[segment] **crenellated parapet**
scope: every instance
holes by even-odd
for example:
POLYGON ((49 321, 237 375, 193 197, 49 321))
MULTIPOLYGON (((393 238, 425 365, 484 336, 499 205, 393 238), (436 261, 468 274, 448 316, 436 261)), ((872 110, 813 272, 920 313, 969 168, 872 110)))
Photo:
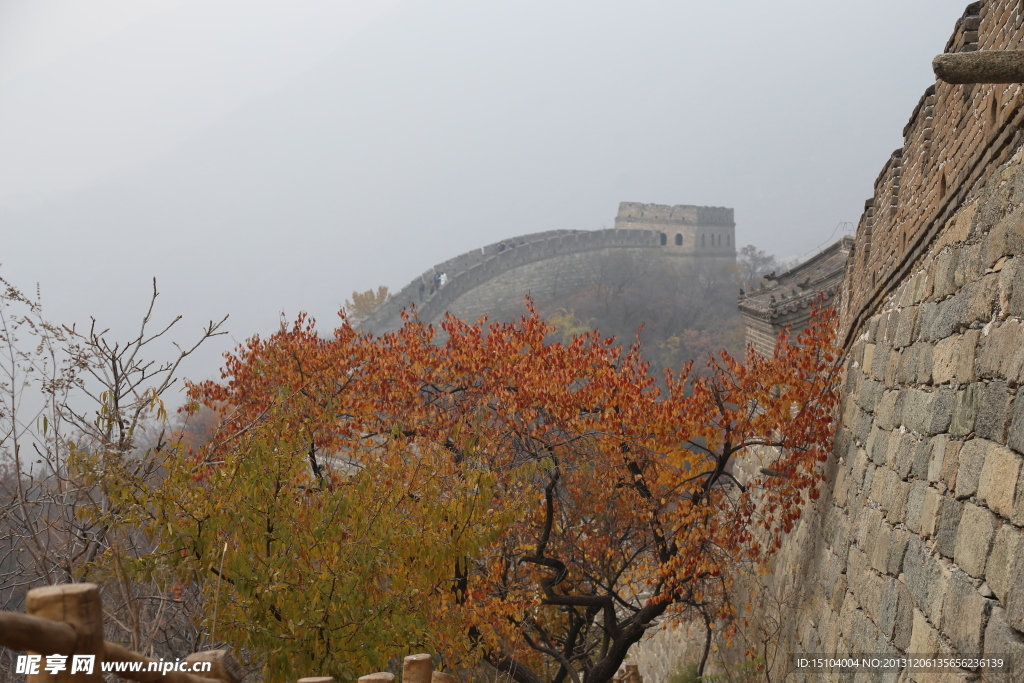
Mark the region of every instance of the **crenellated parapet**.
POLYGON ((734 256, 736 250, 734 213, 732 208, 685 205, 665 205, 622 202, 615 220, 615 228, 623 230, 646 230, 659 232, 660 243, 672 253, 687 254, 698 256, 734 256))
MULTIPOLYGON (((950 84, 939 80, 925 91, 903 132, 904 144, 889 157, 875 183, 874 196, 866 202, 847 269, 846 282, 840 307, 846 340, 860 331, 866 319, 904 278, 971 192, 982 186, 994 169, 1007 160, 1024 139, 1024 94, 1020 84, 950 84)), ((1017 0, 989 0, 968 5, 945 48, 945 53, 1024 49, 1024 6, 1017 0)))

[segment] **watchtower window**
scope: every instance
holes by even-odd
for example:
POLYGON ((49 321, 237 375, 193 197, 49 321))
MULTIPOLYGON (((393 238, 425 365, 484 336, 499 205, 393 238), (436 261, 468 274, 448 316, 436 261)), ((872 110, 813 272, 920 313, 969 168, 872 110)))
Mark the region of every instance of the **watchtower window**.
POLYGON ((675 236, 675 245, 678 246, 682 246, 683 242, 683 237, 680 233, 675 236))
POLYGON ((703 233, 701 236, 701 246, 702 248, 706 246, 705 241, 705 236, 703 233))
POLYGON ((667 236, 665 233, 661 233, 660 236, 660 244, 664 247, 667 243, 667 236))

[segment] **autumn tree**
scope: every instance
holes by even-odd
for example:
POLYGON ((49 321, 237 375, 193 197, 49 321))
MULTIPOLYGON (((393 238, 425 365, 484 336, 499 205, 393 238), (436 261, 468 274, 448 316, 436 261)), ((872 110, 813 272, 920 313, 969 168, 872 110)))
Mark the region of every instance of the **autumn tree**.
POLYGON ((737 279, 742 286, 748 289, 755 284, 762 277, 776 271, 779 266, 774 255, 769 254, 753 245, 746 245, 737 252, 737 279))
POLYGON ((196 640, 188 609, 193 608, 169 571, 161 571, 152 560, 153 544, 143 531, 148 516, 134 495, 147 489, 160 474, 165 437, 164 397, 176 383, 178 366, 202 343, 219 333, 220 324, 211 322, 192 345, 180 346, 166 362, 153 361, 149 351, 168 335, 180 317, 159 326, 155 321, 156 285, 135 335, 119 341, 95 322, 84 330, 50 323, 44 316, 39 297, 30 297, 0 278, 0 450, 0 602, 5 609, 18 609, 28 588, 70 582, 93 581, 102 585, 108 619, 122 628, 115 640, 126 640, 133 649, 167 655, 179 654, 196 640))
POLYGON ((376 291, 370 289, 363 292, 353 291, 351 300, 346 300, 343 307, 353 319, 360 319, 365 317, 371 313, 390 298, 389 289, 387 286, 379 286, 376 291))
POLYGON ((267 339, 253 338, 227 359, 223 382, 193 386, 195 402, 232 407, 212 442, 198 450, 182 450, 162 486, 147 499, 161 553, 174 560, 181 575, 202 586, 213 609, 205 618, 216 636, 265 653, 269 680, 283 680, 309 670, 349 678, 378 666, 408 645, 440 652, 448 669, 483 660, 521 683, 601 683, 611 679, 632 644, 667 620, 701 618, 727 631, 736 611, 730 588, 738 569, 764 568, 822 479, 837 392, 831 317, 819 315, 793 346, 783 337, 772 359, 752 354, 742 363, 723 352, 707 376, 669 375, 660 389, 636 346, 626 351, 595 332, 548 344, 552 329, 532 309, 529 316, 510 324, 471 324, 447 317, 440 344, 435 329, 413 322, 379 339, 357 333, 345 320, 331 339, 323 339, 304 317, 267 339), (736 460, 752 460, 753 478, 741 484, 733 475, 736 460))

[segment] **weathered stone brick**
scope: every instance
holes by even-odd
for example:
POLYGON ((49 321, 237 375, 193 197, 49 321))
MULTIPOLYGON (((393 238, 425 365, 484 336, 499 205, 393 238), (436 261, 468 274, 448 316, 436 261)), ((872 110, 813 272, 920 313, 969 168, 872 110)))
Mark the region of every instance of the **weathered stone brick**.
POLYGON ((877 571, 883 573, 885 572, 890 541, 892 533, 892 527, 888 524, 884 522, 878 527, 873 537, 868 539, 868 555, 870 559, 870 566, 877 571))
POLYGON ((1018 526, 1024 526, 1024 467, 1022 467, 1017 483, 1015 497, 1014 507, 1011 519, 1012 523, 1018 526))
POLYGON ((940 338, 935 332, 940 311, 939 304, 935 302, 926 302, 921 304, 919 311, 919 334, 921 339, 925 341, 934 341, 940 338))
POLYGON ((929 463, 932 455, 933 445, 930 439, 921 439, 913 442, 907 452, 902 454, 896 463, 897 471, 901 478, 911 477, 921 479, 927 479, 929 463))
POLYGON ((932 392, 928 412, 921 431, 924 434, 933 435, 947 431, 951 422, 952 413, 956 400, 956 392, 947 388, 940 388, 932 392))
POLYGON ((941 629, 945 636, 949 638, 957 651, 965 654, 982 652, 982 637, 992 603, 979 594, 970 580, 963 572, 953 572, 948 583, 942 611, 941 629))
POLYGON ((933 656, 941 653, 941 637, 936 629, 931 625, 923 612, 919 609, 914 609, 912 619, 912 631, 908 653, 925 656, 933 656))
POLYGON ((1017 226, 1020 222, 1022 212, 1018 209, 995 223, 981 244, 984 261, 987 267, 992 267, 1002 256, 1024 253, 1024 240, 1017 230, 1017 226))
POLYGON ((869 319, 865 327, 866 341, 870 344, 874 344, 878 337, 877 332, 880 321, 880 316, 876 315, 869 319))
POLYGON ((843 513, 842 509, 833 505, 828 507, 828 509, 824 512, 821 531, 822 538, 827 546, 831 546, 835 537, 837 527, 842 521, 843 513))
POLYGON ((895 474, 887 491, 886 511, 887 513, 887 519, 893 524, 900 524, 905 522, 907 511, 907 506, 911 484, 907 482, 900 480, 898 474, 895 474))
POLYGON ((895 630, 900 591, 901 584, 894 578, 886 577, 884 584, 877 623, 879 628, 886 637, 891 639, 895 630))
POLYGON ((938 532, 941 516, 940 516, 943 500, 947 499, 934 488, 928 488, 925 492, 924 501, 922 505, 921 522, 921 533, 924 537, 929 538, 935 537, 938 532))
POLYGON ((919 310, 917 306, 912 306, 902 310, 898 317, 895 332, 893 339, 893 346, 898 349, 910 346, 915 339, 915 328, 918 316, 919 310))
POLYGON ((873 550, 876 538, 884 524, 883 513, 879 510, 871 508, 863 508, 856 521, 857 535, 857 545, 864 553, 869 553, 873 550))
POLYGON ((861 369, 864 374, 870 376, 873 360, 875 347, 875 343, 866 343, 864 347, 863 357, 861 360, 861 369))
POLYGON ((885 391, 885 386, 882 382, 869 378, 865 378, 861 380, 859 391, 857 395, 857 402, 865 411, 874 412, 885 391))
POLYGON ((891 341, 892 335, 890 332, 890 326, 895 326, 896 313, 893 309, 888 309, 879 314, 879 323, 876 335, 876 344, 886 344, 891 347, 891 341))
POLYGON ((953 557, 961 517, 963 510, 963 504, 959 501, 944 495, 942 501, 939 516, 939 522, 936 537, 936 550, 945 557, 953 557))
MULTIPOLYGON (((926 476, 920 478, 927 478, 928 482, 937 483, 940 479, 941 473, 944 462, 944 455, 949 443, 949 439, 948 435, 937 435, 930 440, 931 447, 926 476)), ((915 466, 915 475, 919 476, 917 472, 915 466)))
POLYGON ((830 605, 831 609, 835 612, 839 612, 846 597, 848 588, 847 575, 842 573, 835 583, 831 594, 830 605))
POLYGON ((869 461, 869 457, 867 451, 863 449, 858 449, 854 458, 850 461, 851 496, 863 489, 863 483, 869 461))
POLYGON ((860 591, 856 596, 859 603, 864 611, 871 620, 877 622, 880 616, 882 600, 885 589, 886 579, 874 572, 868 571, 863 578, 859 585, 860 591))
POLYGON ((1011 450, 1002 446, 992 446, 987 449, 979 480, 977 498, 995 512, 1008 519, 1012 518, 1016 489, 1021 467, 1021 458, 1011 450))
POLYGON ((997 381, 984 386, 975 423, 974 431, 979 436, 1000 443, 1005 443, 1007 430, 1011 416, 1010 409, 1011 395, 1005 382, 997 381))
MULTIPOLYGON (((937 565, 926 545, 921 539, 915 536, 911 536, 908 542, 908 546, 905 552, 903 573, 908 589, 912 596, 917 607, 924 611, 928 603, 928 590, 932 575, 937 569, 937 565)), ((851 585, 853 581, 851 577, 851 585)))
POLYGON ((927 482, 923 480, 917 480, 911 484, 908 496, 907 511, 905 522, 906 527, 911 531, 920 535, 921 529, 922 515, 926 491, 929 487, 927 482))
POLYGON ((964 442, 955 440, 950 440, 947 445, 943 458, 943 462, 940 477, 940 483, 945 484, 946 488, 950 490, 955 489, 956 483, 956 478, 959 467, 959 454, 964 442))
POLYGON ((958 393, 954 407, 949 432, 952 436, 967 436, 973 432, 980 405, 983 387, 980 383, 972 383, 958 393))
POLYGON ((912 459, 914 446, 917 442, 917 438, 914 434, 903 431, 894 431, 888 435, 886 447, 884 465, 894 470, 897 470, 901 461, 912 459))
POLYGON ((860 412, 858 416, 854 433, 855 438, 862 444, 866 443, 869 437, 872 428, 874 424, 874 419, 872 415, 866 412, 860 412))
POLYGON ((974 380, 974 366, 975 348, 980 337, 980 330, 968 330, 964 333, 941 338, 935 345, 932 372, 933 382, 937 385, 950 383, 963 384, 974 380))
POLYGON ((835 482, 832 487, 833 503, 837 506, 843 507, 847 504, 850 483, 849 474, 850 470, 848 465, 840 468, 837 474, 835 482))
POLYGON ((986 378, 1003 378, 1017 383, 1022 379, 1021 374, 1024 367, 1024 324, 1015 320, 1009 320, 993 327, 981 340, 976 366, 980 376, 986 378))
POLYGON ((869 464, 865 471, 862 486, 862 493, 865 498, 874 502, 878 502, 872 498, 873 494, 874 480, 877 475, 879 468, 873 464, 869 464))
POLYGON ((872 357, 871 376, 875 379, 884 383, 886 367, 889 361, 889 355, 891 348, 887 342, 876 342, 872 357))
POLYGON ((873 431, 872 438, 869 438, 869 451, 872 463, 877 466, 881 466, 887 464, 888 455, 889 441, 893 436, 889 431, 879 430, 873 431))
POLYGON ((954 272, 955 285, 959 289, 968 283, 977 281, 985 274, 989 266, 983 262, 981 245, 968 243, 960 247, 957 267, 954 272))
POLYGON ((957 475, 955 494, 957 499, 963 499, 975 495, 987 452, 992 443, 981 439, 973 439, 964 443, 959 455, 959 467, 957 475))
POLYGON ((988 555, 998 524, 997 519, 989 510, 966 502, 959 525, 953 557, 962 570, 974 577, 983 578, 988 555))
POLYGON ((877 503, 881 506, 882 512, 886 510, 885 506, 888 496, 887 492, 890 487, 892 481, 896 476, 894 472, 887 467, 883 466, 876 469, 869 495, 869 499, 877 503))
POLYGON ((917 374, 916 369, 916 365, 917 361, 914 346, 910 346, 900 350, 899 364, 896 376, 896 381, 898 385, 903 386, 915 383, 917 374))
POLYGON ((987 563, 985 577, 986 582, 1000 601, 1005 602, 1009 588, 1010 575, 1014 558, 1024 550, 1024 546, 1021 545, 1022 535, 1020 531, 1013 526, 1007 524, 1000 527, 996 533, 987 563))
POLYGON ((869 557, 856 545, 851 545, 848 553, 847 562, 847 571, 846 573, 849 584, 849 588, 852 593, 857 594, 861 590, 860 586, 866 576, 870 571, 869 557))
POLYGON ((897 528, 893 528, 890 534, 884 569, 884 573, 893 576, 897 576, 901 573, 906 551, 908 546, 911 533, 905 529, 897 528))
POLYGON ((884 380, 886 387, 891 389, 898 388, 899 384, 897 380, 897 376, 900 363, 901 351, 892 348, 889 353, 888 363, 886 365, 884 380))
POLYGON ((967 326, 969 306, 972 293, 963 291, 939 303, 937 313, 932 325, 930 337, 934 339, 941 339, 949 337, 967 326))
POLYGON ((1006 609, 1006 620, 1011 626, 1019 631, 1024 631, 1024 552, 1020 552, 1020 545, 1011 560, 1006 582, 1006 596, 1003 602, 1006 609))
POLYGON ((916 378, 913 380, 920 384, 933 384, 932 376, 934 363, 934 345, 927 342, 918 342, 913 347, 915 350, 915 360, 916 378))
POLYGON ((1006 441, 1007 445, 1019 453, 1024 453, 1024 395, 1019 387, 1016 393, 1016 397, 1013 403, 1011 424, 1009 428, 1006 441))
POLYGON ((1006 263, 1000 273, 1000 280, 1004 294, 1008 298, 1007 314, 1016 318, 1024 317, 1024 258, 1013 258, 1006 263))
POLYGON ((944 299, 954 293, 957 289, 955 278, 955 272, 959 265, 958 259, 960 251, 956 246, 939 253, 935 260, 933 295, 936 299, 944 299))
POLYGON ((1009 658, 1007 665, 1000 669, 988 668, 981 669, 986 680, 997 681, 1003 680, 1007 681, 1014 680, 1020 676, 1020 672, 1024 672, 1024 635, 1009 627, 1007 623, 1005 610, 998 606, 993 606, 984 635, 984 658, 1009 658))
MULTIPOLYGON (((958 297, 967 295, 968 299, 964 313, 964 317, 959 323, 961 327, 967 327, 973 324, 989 322, 993 317, 993 312, 996 308, 999 283, 998 273, 985 276, 979 280, 974 280, 966 282, 958 297)), ((975 330, 979 335, 981 330, 975 330)), ((972 346, 972 361, 974 355, 972 346)))

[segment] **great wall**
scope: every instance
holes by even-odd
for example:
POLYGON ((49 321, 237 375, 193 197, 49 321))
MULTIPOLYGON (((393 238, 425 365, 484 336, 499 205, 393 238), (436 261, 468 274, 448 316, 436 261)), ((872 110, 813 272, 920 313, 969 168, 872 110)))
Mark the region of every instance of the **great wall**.
MULTIPOLYGON (((794 654, 971 657, 996 655, 1006 658, 1012 674, 976 666, 919 672, 889 670, 855 680, 931 681, 1024 681, 1024 395, 1024 194, 1024 93, 1019 82, 954 84, 938 80, 926 89, 903 131, 904 143, 883 165, 852 240, 848 239, 742 298, 749 342, 766 351, 780 327, 801 323, 812 296, 824 291, 838 304, 845 358, 841 414, 824 494, 808 510, 779 553, 770 583, 779 625, 773 637, 778 656, 768 663, 774 680, 815 681, 854 680, 847 674, 795 671, 794 654)), ((614 231, 537 233, 487 247, 436 266, 455 276, 436 299, 420 305, 420 318, 435 322, 445 309, 460 314, 483 313, 524 290, 550 288, 573 278, 572 263, 611 249, 651 252, 698 244, 698 232, 664 229, 653 222, 676 220, 671 207, 623 204, 614 231)), ((943 54, 1024 49, 1024 7, 1019 0, 972 2, 957 22, 943 54)), ((662 682, 701 646, 702 634, 669 629, 638 645, 632 655, 646 681, 662 682)), ((379 331, 396 324, 398 309, 417 299, 417 279, 368 322, 379 331)), ((730 212, 713 217, 730 226, 728 242, 716 256, 735 257, 730 212)), ((762 602, 750 617, 764 618, 770 607, 762 602)), ((677 207, 691 212, 690 220, 697 225, 698 207, 677 207)))
POLYGON ((436 325, 447 311, 470 321, 486 314, 492 319, 505 319, 522 314, 526 294, 542 300, 587 282, 601 261, 611 254, 628 254, 641 259, 669 259, 684 271, 693 268, 697 262, 724 266, 735 262, 735 228, 732 209, 716 207, 674 206, 622 203, 616 221, 616 228, 596 231, 558 230, 518 236, 468 252, 436 265, 416 278, 360 323, 364 330, 377 334, 400 327, 402 309, 415 309, 419 319, 436 325), (431 295, 428 285, 443 273, 448 281, 431 295))

